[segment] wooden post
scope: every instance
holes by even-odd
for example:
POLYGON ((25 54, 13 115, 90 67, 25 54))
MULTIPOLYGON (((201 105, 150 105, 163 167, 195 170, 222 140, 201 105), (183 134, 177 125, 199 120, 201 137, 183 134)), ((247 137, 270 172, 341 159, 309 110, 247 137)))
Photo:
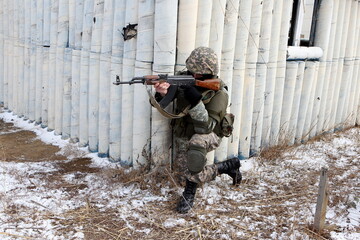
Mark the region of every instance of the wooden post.
POLYGON ((326 214, 326 210, 328 199, 328 179, 327 175, 328 169, 326 168, 322 168, 321 171, 319 187, 317 202, 315 215, 314 222, 314 230, 318 232, 321 232, 324 226, 326 214))

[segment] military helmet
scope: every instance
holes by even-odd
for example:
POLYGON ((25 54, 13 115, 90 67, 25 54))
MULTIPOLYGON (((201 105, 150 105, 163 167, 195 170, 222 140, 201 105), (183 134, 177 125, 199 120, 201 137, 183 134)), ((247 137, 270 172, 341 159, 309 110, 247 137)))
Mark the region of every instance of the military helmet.
POLYGON ((218 59, 216 53, 211 48, 205 47, 198 47, 192 51, 190 55, 187 59, 186 62, 186 66, 189 71, 194 74, 200 74, 204 75, 206 74, 217 75, 218 71, 219 71, 218 66, 218 59))

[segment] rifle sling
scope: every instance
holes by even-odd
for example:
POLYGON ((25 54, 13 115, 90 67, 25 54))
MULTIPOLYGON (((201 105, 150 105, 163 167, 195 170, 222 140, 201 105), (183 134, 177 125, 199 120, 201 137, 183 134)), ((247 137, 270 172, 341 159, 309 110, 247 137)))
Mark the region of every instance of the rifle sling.
MULTIPOLYGON (((146 89, 149 96, 150 103, 158 110, 160 114, 167 118, 172 119, 181 118, 187 115, 189 110, 191 107, 191 105, 188 105, 183 111, 178 114, 175 114, 167 112, 162 106, 164 104, 159 104, 163 101, 160 101, 160 103, 157 101, 156 100, 152 94, 150 89, 149 89, 146 84, 146 89)), ((211 90, 208 90, 204 92, 203 91, 202 95, 207 97, 203 102, 204 104, 208 103, 215 94, 215 91, 211 90), (209 94, 211 96, 206 96, 209 94)), ((175 96, 176 88, 173 94, 172 92, 173 95, 171 100, 165 107, 172 101, 175 96)))

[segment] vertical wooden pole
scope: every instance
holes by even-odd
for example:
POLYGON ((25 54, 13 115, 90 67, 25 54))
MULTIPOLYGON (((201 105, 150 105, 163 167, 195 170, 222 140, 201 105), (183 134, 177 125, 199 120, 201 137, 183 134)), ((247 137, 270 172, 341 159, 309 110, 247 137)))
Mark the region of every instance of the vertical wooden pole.
POLYGON ((328 174, 328 169, 326 168, 322 168, 321 171, 319 187, 318 194, 316 209, 314 221, 314 228, 317 232, 321 232, 324 227, 326 214, 326 210, 328 199, 328 177, 327 172, 328 174))

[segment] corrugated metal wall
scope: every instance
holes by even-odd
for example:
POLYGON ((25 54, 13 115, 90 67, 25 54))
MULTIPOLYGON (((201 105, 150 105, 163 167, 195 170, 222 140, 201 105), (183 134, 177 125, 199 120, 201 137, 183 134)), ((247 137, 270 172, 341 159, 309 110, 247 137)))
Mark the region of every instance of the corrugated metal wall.
POLYGON ((137 165, 152 161, 156 163, 170 161, 172 138, 168 120, 159 115, 156 109, 150 107, 145 86, 112 85, 117 75, 124 81, 138 75, 173 73, 184 68, 184 60, 196 46, 209 46, 216 51, 221 62, 220 76, 230 88, 231 104, 228 109, 236 115, 235 131, 232 137, 224 140, 219 149, 209 155, 209 159, 221 160, 231 156, 246 158, 266 147, 285 142, 290 144, 299 143, 323 132, 354 125, 360 122, 359 100, 360 90, 359 64, 360 60, 360 9, 358 0, 321 0, 315 45, 324 51, 319 61, 289 59, 288 36, 292 7, 292 0, 222 0, 218 1, 204 0, 0 0, 0 100, 5 108, 26 120, 33 121, 66 138, 70 138, 81 146, 87 146, 92 151, 126 165, 137 165), (131 39, 131 26, 136 23, 137 35, 131 39), (124 34, 125 28, 130 34, 124 34))

